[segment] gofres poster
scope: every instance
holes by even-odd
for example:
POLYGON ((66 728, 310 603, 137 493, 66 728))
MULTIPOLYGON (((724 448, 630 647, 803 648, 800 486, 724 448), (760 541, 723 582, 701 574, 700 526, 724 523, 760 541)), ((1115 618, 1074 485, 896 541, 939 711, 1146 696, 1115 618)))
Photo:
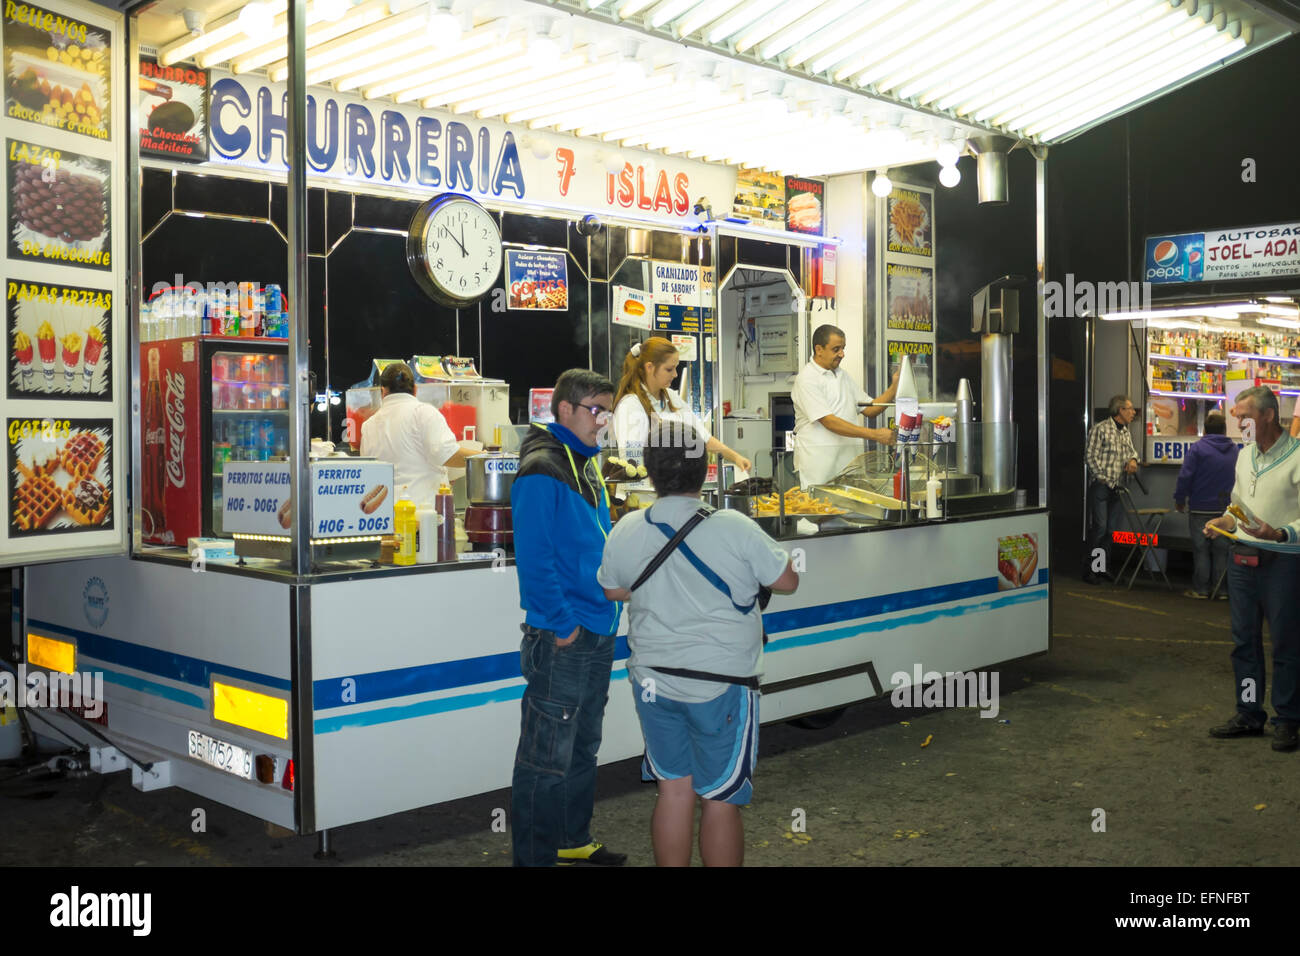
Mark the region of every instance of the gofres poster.
POLYGON ((186 66, 172 67, 159 65, 156 59, 141 56, 138 83, 138 115, 142 121, 139 131, 141 155, 191 162, 203 162, 208 156, 206 133, 206 108, 209 80, 208 71, 186 66))
POLYGON ((506 251, 506 269, 509 310, 567 311, 569 304, 567 282, 567 258, 566 253, 511 249, 506 251))
POLYGON ((111 42, 108 31, 38 6, 6 0, 4 22, 5 115, 11 118, 104 141, 110 138, 111 42))
POLYGON ((96 269, 107 271, 112 268, 109 220, 110 164, 106 161, 34 143, 6 139, 8 207, 8 258, 96 269))
POLYGON ((933 258, 932 212, 933 196, 931 191, 896 186, 888 197, 888 221, 887 252, 933 258))
POLYGON ((888 310, 886 328, 906 331, 933 332, 933 271, 925 267, 888 263, 886 267, 887 275, 886 297, 888 310))
POLYGON ((62 400, 104 400, 112 398, 111 335, 112 295, 110 291, 11 278, 6 283, 6 335, 7 341, 6 394, 8 398, 54 398, 62 400))
POLYGON ((7 437, 7 463, 11 493, 8 512, 8 533, 10 538, 113 528, 111 450, 112 421, 107 419, 10 418, 5 421, 7 437))

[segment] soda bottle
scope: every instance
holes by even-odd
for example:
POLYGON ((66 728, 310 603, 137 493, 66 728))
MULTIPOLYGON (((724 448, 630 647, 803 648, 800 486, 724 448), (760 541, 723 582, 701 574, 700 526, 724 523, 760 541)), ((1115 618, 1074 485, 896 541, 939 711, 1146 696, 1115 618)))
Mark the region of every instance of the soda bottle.
POLYGON ((151 348, 148 353, 148 380, 144 407, 143 478, 142 502, 143 524, 142 532, 144 537, 151 540, 161 540, 166 523, 165 509, 166 457, 167 441, 165 411, 161 385, 159 348, 151 348))

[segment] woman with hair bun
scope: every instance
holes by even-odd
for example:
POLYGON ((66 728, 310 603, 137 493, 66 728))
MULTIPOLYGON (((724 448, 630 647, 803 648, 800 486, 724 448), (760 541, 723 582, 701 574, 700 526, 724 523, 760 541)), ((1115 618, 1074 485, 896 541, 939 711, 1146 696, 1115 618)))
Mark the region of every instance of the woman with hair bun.
MULTIPOLYGON (((713 437, 700 418, 670 386, 676 376, 679 360, 677 349, 667 339, 655 336, 633 346, 625 358, 616 394, 612 428, 620 457, 643 463, 643 453, 652 421, 690 425, 706 442, 705 451, 717 454, 746 471, 752 469, 752 462, 713 437)), ((630 487, 641 493, 643 485, 639 484, 630 487)))

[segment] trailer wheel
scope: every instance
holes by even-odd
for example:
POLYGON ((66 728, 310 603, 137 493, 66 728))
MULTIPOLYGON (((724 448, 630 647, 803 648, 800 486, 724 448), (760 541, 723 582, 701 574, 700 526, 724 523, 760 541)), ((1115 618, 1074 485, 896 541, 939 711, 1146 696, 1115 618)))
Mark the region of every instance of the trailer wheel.
POLYGON ((822 730, 834 724, 844 715, 846 708, 842 707, 800 717, 787 722, 791 725, 798 728, 810 730, 822 730))

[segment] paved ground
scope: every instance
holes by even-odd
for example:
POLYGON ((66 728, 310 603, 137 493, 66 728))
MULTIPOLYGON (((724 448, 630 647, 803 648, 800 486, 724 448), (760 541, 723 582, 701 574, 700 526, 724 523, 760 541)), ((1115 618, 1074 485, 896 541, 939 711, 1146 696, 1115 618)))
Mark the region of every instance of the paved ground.
MULTIPOLYGON (((1300 840, 1295 839, 1300 753, 1274 754, 1266 737, 1224 742, 1207 737, 1206 728, 1232 713, 1227 603, 1193 602, 1159 587, 1125 592, 1064 579, 1054 584, 1054 641, 1050 654, 1000 669, 1000 719, 981 719, 975 711, 898 711, 886 699, 852 708, 838 724, 817 733, 785 726, 764 728, 755 800, 744 812, 748 865, 1203 865, 1300 865, 1300 840), (791 831, 798 810, 806 816, 806 833, 791 831), (1105 833, 1093 830, 1098 810, 1105 813, 1105 833)), ((11 837, 0 844, 0 864, 124 865, 506 865, 509 837, 489 830, 493 809, 509 805, 502 791, 333 831, 337 860, 331 864, 313 862, 315 838, 269 835, 261 822, 218 806, 208 806, 208 831, 194 835, 189 826, 196 797, 177 791, 146 794, 132 790, 127 774, 69 779, 11 776, 0 781, 0 814, 11 837)), ((597 835, 641 865, 652 863, 648 826, 654 789, 640 784, 636 760, 602 767, 595 822, 597 835)))

